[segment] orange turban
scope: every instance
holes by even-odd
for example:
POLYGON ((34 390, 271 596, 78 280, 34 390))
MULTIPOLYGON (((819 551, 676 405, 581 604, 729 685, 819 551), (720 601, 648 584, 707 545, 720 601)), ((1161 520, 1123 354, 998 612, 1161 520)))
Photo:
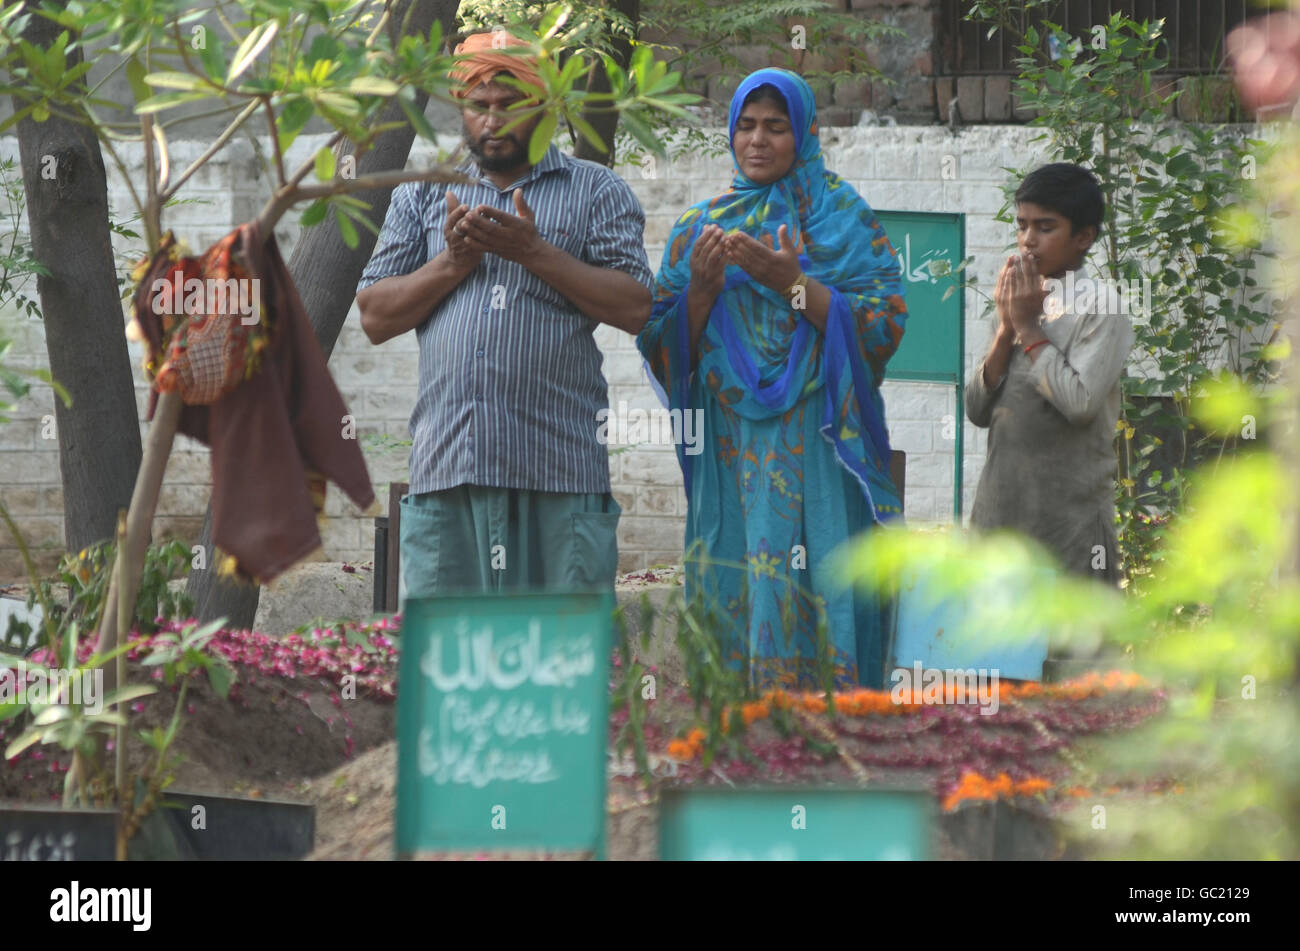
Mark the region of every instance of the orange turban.
POLYGON ((473 34, 457 45, 454 52, 458 56, 464 54, 469 57, 458 62, 450 72, 450 76, 462 85, 454 94, 462 97, 482 83, 491 81, 498 73, 505 72, 522 82, 543 86, 533 57, 502 51, 510 47, 529 47, 528 43, 503 30, 497 30, 492 32, 473 34))

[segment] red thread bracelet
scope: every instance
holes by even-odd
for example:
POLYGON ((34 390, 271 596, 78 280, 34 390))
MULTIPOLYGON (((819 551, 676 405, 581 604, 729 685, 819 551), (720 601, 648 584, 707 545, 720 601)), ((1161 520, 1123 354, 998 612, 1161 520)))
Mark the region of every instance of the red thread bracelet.
POLYGON ((1045 345, 1050 342, 1047 338, 1041 340, 1025 347, 1024 350, 1025 355, 1027 356, 1037 347, 1045 345))

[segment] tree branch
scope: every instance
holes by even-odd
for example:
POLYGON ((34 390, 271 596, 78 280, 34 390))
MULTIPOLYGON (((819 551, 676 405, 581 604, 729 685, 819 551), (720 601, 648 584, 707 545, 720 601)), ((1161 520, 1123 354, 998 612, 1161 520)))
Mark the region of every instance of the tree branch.
POLYGON ((279 185, 283 188, 287 183, 285 177, 284 160, 276 125, 276 116, 269 97, 265 95, 258 98, 264 107, 267 118, 269 131, 275 158, 275 171, 279 185))
POLYGON ((181 175, 173 186, 167 190, 163 196, 164 203, 171 198, 180 187, 204 164, 218 152, 238 129, 256 110, 260 103, 260 99, 252 99, 241 112, 221 134, 181 175))
POLYGON ((159 246, 161 237, 161 206, 157 188, 158 182, 155 176, 153 121, 152 114, 147 113, 140 118, 143 141, 146 182, 146 194, 143 223, 146 231, 146 237, 149 253, 153 253, 159 246))
POLYGON ((451 184, 473 184, 474 180, 446 165, 439 165, 426 170, 416 171, 401 170, 376 173, 351 179, 336 179, 330 183, 321 185, 303 186, 291 183, 286 190, 278 190, 267 203, 258 217, 258 222, 263 234, 271 234, 276 223, 293 205, 301 201, 378 188, 390 188, 402 183, 420 181, 433 181, 451 184))

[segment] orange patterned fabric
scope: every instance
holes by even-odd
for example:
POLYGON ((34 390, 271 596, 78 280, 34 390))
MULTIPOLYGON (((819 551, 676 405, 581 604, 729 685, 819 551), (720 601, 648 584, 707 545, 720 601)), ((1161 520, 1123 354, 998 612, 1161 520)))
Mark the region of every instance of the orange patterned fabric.
POLYGON ((219 240, 199 258, 186 256, 169 230, 154 258, 142 261, 133 274, 145 293, 137 293, 134 311, 135 331, 145 339, 148 350, 145 369, 158 392, 179 391, 186 405, 209 405, 219 400, 255 371, 258 353, 267 345, 270 329, 260 318, 263 311, 259 292, 255 297, 251 290, 259 286, 231 254, 238 231, 219 240), (251 314, 245 315, 239 308, 241 299, 250 304, 251 314))
POLYGON ((132 275, 141 281, 135 296, 136 329, 150 349, 146 369, 155 383, 147 415, 152 420, 160 389, 179 389, 185 401, 177 431, 210 447, 212 482, 212 542, 225 556, 220 565, 241 580, 267 583, 321 546, 317 518, 325 500, 326 478, 341 487, 359 509, 369 507, 375 498, 363 455, 348 425, 349 412, 327 368, 326 359, 272 234, 264 242, 255 221, 240 226, 197 259, 186 256, 168 233, 159 252, 132 275), (173 281, 191 276, 258 280, 259 321, 245 326, 236 315, 160 313, 153 303, 154 280, 173 281))

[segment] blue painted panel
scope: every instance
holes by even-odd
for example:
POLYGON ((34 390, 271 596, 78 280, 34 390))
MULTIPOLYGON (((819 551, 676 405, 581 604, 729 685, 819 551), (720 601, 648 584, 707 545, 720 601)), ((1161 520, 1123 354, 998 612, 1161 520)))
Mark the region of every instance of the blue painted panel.
POLYGON ((999 677, 1038 680, 1042 678, 1042 666, 1047 656, 1048 638, 1046 630, 1026 634, 990 629, 980 630, 972 618, 976 603, 988 611, 1016 596, 1015 592, 1002 585, 975 586, 963 597, 940 597, 930 590, 925 577, 914 574, 904 580, 899 592, 898 623, 893 667, 913 668, 918 661, 924 669, 980 669, 997 670, 999 677))

